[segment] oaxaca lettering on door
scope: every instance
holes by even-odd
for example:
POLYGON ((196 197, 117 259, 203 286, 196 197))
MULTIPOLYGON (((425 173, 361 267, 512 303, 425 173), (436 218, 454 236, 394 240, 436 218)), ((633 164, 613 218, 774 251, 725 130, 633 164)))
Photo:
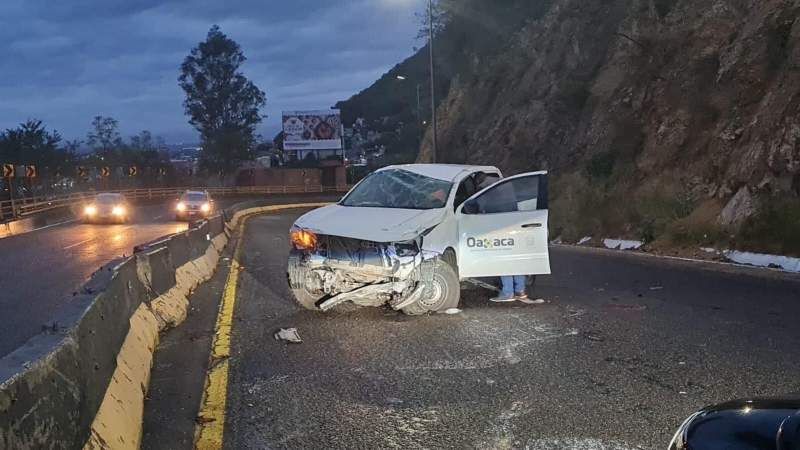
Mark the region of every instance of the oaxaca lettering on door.
POLYGON ((547 172, 534 172, 511 177, 503 180, 466 201, 459 209, 457 215, 459 233, 458 256, 459 273, 461 278, 513 275, 530 275, 549 274, 547 180, 547 172))

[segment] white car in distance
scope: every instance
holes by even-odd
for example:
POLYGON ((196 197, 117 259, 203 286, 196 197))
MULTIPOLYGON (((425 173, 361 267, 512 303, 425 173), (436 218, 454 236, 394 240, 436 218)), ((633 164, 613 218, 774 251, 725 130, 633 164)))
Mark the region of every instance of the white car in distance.
POLYGON ((392 308, 414 315, 445 310, 459 306, 461 279, 510 275, 537 275, 550 273, 548 236, 547 172, 532 172, 504 178, 496 167, 435 164, 411 164, 386 167, 371 174, 359 183, 339 202, 310 212, 299 218, 290 230, 291 250, 287 269, 290 287, 298 303, 306 308, 325 311, 348 301, 363 306, 378 306, 388 303, 392 308))
POLYGON ((182 221, 208 218, 213 212, 214 208, 214 202, 207 191, 186 191, 181 196, 175 206, 175 217, 177 221, 182 221))

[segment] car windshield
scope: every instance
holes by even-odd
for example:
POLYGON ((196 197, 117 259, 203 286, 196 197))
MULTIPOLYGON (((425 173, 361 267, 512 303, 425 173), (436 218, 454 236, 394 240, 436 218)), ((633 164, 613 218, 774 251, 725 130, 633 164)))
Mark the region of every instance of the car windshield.
POLYGON ((111 204, 118 203, 122 201, 122 197, 120 195, 110 194, 104 194, 96 196, 96 202, 99 204, 111 204))
POLYGON ((183 199, 184 201, 193 202, 199 202, 206 201, 206 195, 202 193, 187 193, 183 195, 183 199))
POLYGON ((372 207, 410 209, 432 209, 445 207, 452 185, 450 182, 429 177, 401 169, 389 169, 374 173, 362 182, 342 201, 341 205, 351 207, 372 207))

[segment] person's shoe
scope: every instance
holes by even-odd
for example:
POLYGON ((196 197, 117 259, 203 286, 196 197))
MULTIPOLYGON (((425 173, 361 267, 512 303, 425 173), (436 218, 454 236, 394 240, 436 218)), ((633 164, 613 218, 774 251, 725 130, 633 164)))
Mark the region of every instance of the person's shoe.
POLYGON ((510 295, 505 295, 501 294, 496 297, 490 298, 488 301, 498 303, 513 302, 517 299, 514 296, 510 295))
POLYGON ((525 293, 518 293, 514 295, 515 299, 520 300, 525 300, 529 298, 527 294, 525 293))

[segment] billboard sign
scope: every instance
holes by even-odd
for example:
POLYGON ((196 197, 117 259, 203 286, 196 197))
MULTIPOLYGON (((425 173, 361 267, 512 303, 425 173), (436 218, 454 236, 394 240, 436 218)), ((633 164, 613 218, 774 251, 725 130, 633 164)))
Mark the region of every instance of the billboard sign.
POLYGON ((342 146, 342 124, 339 110, 319 110, 315 111, 283 111, 284 150, 340 150, 342 146))

